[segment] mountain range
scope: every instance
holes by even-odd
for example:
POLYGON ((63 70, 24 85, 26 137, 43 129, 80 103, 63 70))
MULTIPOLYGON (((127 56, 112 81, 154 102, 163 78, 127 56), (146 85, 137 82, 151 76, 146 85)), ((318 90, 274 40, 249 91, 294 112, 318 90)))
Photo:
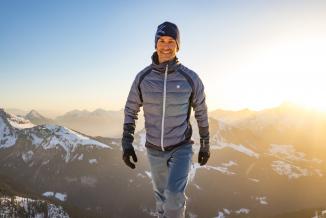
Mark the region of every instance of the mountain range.
MULTIPOLYGON (((313 217, 326 209, 326 177, 326 146, 326 119, 324 115, 305 110, 289 105, 282 106, 261 111, 249 111, 239 112, 229 111, 219 112, 209 118, 211 138, 211 158, 206 166, 200 166, 196 163, 199 138, 195 120, 191 119, 194 130, 193 140, 195 140, 193 162, 189 178, 187 213, 188 217, 313 217)), ((0 110, 0 173, 1 181, 8 181, 14 189, 18 189, 36 198, 44 198, 62 204, 71 217, 153 217, 154 201, 152 194, 151 176, 146 156, 145 139, 145 131, 141 130, 136 133, 134 146, 139 160, 134 171, 124 165, 121 159, 120 139, 100 136, 94 137, 69 128, 55 124, 35 125, 23 118, 0 110)))
MULTIPOLYGON (((66 113, 53 119, 48 118, 44 116, 40 113, 34 109, 27 113, 21 110, 15 109, 16 110, 11 109, 12 113, 20 117, 22 117, 28 120, 32 123, 36 125, 47 124, 55 124, 63 126, 82 132, 91 136, 116 137, 121 137, 122 133, 123 120, 124 116, 123 110, 116 111, 112 111, 100 109, 95 110, 91 112, 86 110, 73 110, 66 113)), ((144 128, 144 120, 142 115, 140 112, 139 119, 137 122, 137 132, 144 128)))

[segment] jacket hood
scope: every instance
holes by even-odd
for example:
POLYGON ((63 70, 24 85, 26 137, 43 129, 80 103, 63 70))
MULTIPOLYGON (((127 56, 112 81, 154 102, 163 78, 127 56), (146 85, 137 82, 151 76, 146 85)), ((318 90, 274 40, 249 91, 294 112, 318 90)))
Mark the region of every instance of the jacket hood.
POLYGON ((165 73, 166 65, 168 65, 168 73, 171 73, 177 70, 177 69, 181 64, 178 60, 178 58, 176 57, 172 60, 161 63, 160 64, 158 60, 158 56, 157 52, 154 52, 151 58, 152 59, 152 63, 151 65, 152 69, 153 69, 162 73, 165 73))

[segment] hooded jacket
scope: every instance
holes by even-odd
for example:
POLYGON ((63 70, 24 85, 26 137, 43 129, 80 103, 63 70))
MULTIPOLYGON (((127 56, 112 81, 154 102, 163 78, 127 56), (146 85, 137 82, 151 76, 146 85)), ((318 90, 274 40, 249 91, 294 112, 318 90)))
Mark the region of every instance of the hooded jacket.
POLYGON ((152 64, 147 67, 137 74, 132 85, 126 102, 124 111, 125 115, 124 120, 124 124, 130 124, 135 126, 135 120, 137 120, 140 107, 143 107, 145 121, 146 137, 146 142, 145 146, 164 151, 186 143, 193 143, 191 139, 192 134, 192 130, 190 122, 191 108, 193 108, 199 129, 200 137, 208 140, 209 136, 208 129, 208 124, 207 107, 205 99, 204 86, 198 75, 193 71, 181 64, 176 57, 174 60, 158 64, 158 54, 155 52, 152 57, 152 64))

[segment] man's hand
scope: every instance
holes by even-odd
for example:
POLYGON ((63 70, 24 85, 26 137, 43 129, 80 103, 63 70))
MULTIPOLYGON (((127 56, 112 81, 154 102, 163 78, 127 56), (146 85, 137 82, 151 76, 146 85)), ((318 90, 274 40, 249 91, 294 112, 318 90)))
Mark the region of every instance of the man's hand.
POLYGON ((122 144, 123 154, 122 158, 126 165, 133 169, 135 168, 135 164, 130 161, 130 157, 132 157, 133 161, 136 162, 137 162, 137 157, 134 150, 132 143, 134 139, 134 137, 135 125, 131 123, 126 123, 125 125, 124 123, 124 128, 122 140, 122 144))
POLYGON ((126 165, 130 167, 132 169, 136 168, 135 167, 135 164, 130 161, 130 157, 132 157, 133 161, 136 162, 137 162, 137 157, 135 152, 133 148, 128 148, 130 149, 125 149, 123 152, 123 159, 126 165))
POLYGON ((202 166, 206 164, 210 156, 210 149, 209 140, 207 140, 201 139, 200 142, 200 148, 198 156, 198 163, 202 166))

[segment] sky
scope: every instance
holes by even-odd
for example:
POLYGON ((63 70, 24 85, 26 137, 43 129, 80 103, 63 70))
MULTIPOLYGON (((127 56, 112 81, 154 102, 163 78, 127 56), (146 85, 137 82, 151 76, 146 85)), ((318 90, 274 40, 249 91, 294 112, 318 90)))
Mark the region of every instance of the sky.
POLYGON ((237 0, 228 1, 208 0, 149 1, 55 0, 0 0, 0 107, 28 110, 33 109, 61 113, 76 109, 94 110, 100 108, 111 110, 119 110, 123 108, 132 82, 136 74, 151 63, 150 57, 154 51, 154 37, 157 26, 164 21, 176 22, 180 30, 181 38, 180 50, 177 55, 181 63, 195 71, 204 83, 209 111, 217 109, 239 110, 245 108, 257 110, 276 106, 287 100, 306 106, 326 110, 326 89, 324 84, 326 72, 326 1, 306 0, 241 1, 237 0))

